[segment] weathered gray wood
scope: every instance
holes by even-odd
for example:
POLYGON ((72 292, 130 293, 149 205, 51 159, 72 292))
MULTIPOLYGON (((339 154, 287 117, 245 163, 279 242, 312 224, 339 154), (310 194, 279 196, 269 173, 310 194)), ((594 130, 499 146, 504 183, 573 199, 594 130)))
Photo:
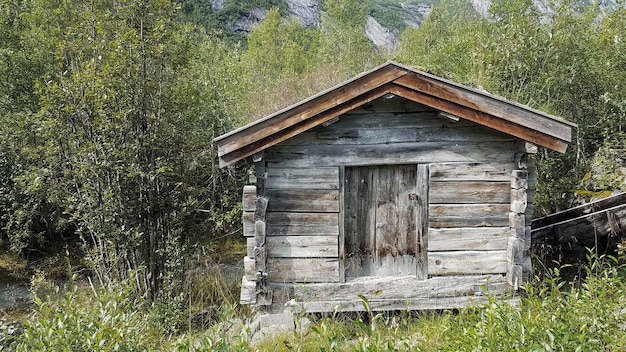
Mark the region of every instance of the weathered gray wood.
POLYGON ((511 200, 510 182, 489 182, 467 181, 458 182, 454 181, 446 182, 430 182, 430 188, 429 197, 431 204, 452 203, 478 204, 483 203, 508 204, 511 200))
MULTIPOLYGON (((265 196, 273 201, 267 203, 267 211, 274 212, 283 212, 287 211, 302 212, 339 212, 339 191, 327 189, 266 189, 265 196)), ((255 186, 244 186, 243 201, 242 203, 244 211, 255 211, 257 198, 255 186)))
POLYGON ((272 282, 339 282, 339 267, 337 258, 272 258, 268 260, 269 276, 269 280, 272 282))
POLYGON ((414 275, 379 277, 362 277, 349 280, 344 283, 314 283, 301 285, 281 284, 272 284, 272 290, 277 291, 286 291, 288 295, 298 301, 312 301, 330 299, 340 301, 358 299, 356 295, 362 295, 369 299, 432 299, 448 297, 471 296, 481 295, 487 292, 498 294, 507 290, 506 279, 503 275, 496 274, 494 275, 477 275, 443 276, 433 277, 426 280, 418 280, 414 275))
POLYGON ((515 213, 521 214, 526 212, 526 210, 528 203, 527 192, 525 188, 513 189, 513 187, 510 191, 511 201, 511 206, 510 210, 515 213))
POLYGON ((429 206, 429 215, 430 213, 429 226, 432 228, 469 227, 500 227, 509 225, 509 214, 510 204, 504 204, 437 204, 429 206))
POLYGON ((592 247, 596 245, 596 239, 605 236, 609 236, 616 227, 621 235, 626 229, 626 204, 622 204, 617 206, 554 224, 550 226, 545 226, 539 229, 532 228, 532 239, 533 243, 548 243, 552 244, 569 243, 577 243, 582 246, 592 247), (607 212, 610 212, 612 218, 617 221, 610 225, 607 212))
POLYGON ((527 189, 528 187, 528 172, 525 170, 513 170, 511 176, 511 188, 514 189, 527 189))
POLYGON ((619 206, 626 203, 626 192, 611 196, 610 197, 598 200, 572 208, 559 212, 550 215, 542 218, 534 219, 532 223, 533 231, 539 231, 542 227, 549 226, 553 226, 563 222, 565 222, 592 214, 599 211, 619 206))
MULTIPOLYGON (((266 215, 267 224, 266 231, 266 236, 289 236, 308 235, 331 236, 338 236, 338 213, 275 213, 271 212, 266 215)), ((244 236, 254 236, 254 227, 253 216, 249 213, 244 213, 243 218, 244 236)))
MULTIPOLYGON (((418 310, 435 310, 457 308, 461 308, 471 306, 483 305, 490 302, 490 298, 486 296, 463 296, 459 297, 450 297, 430 299, 404 300, 385 300, 373 299, 367 302, 371 311, 418 310)), ((364 311, 363 303, 359 300, 340 301, 332 300, 323 301, 301 302, 302 311, 311 312, 341 312, 364 311)), ((509 297, 500 301, 513 305, 517 305, 519 301, 519 297, 509 297)))
POLYGON ((338 236, 274 236, 267 237, 266 246, 269 257, 282 257, 286 258, 301 257, 329 258, 337 258, 339 245, 338 240, 338 236))
POLYGON ((268 207, 269 199, 266 197, 257 197, 255 204, 254 219, 256 221, 261 220, 265 220, 267 208, 268 207))
POLYGON ((428 265, 429 275, 443 275, 466 274, 487 274, 506 273, 507 269, 507 250, 502 251, 462 251, 440 252, 429 252, 428 256, 428 265))
POLYGON ((244 259, 244 270, 245 278, 249 281, 254 281, 256 280, 255 259, 252 257, 245 256, 244 259))
POLYGON ((256 208, 257 191, 256 186, 250 185, 245 185, 243 189, 242 206, 244 212, 254 212, 256 208))
POLYGON ((487 160, 483 163, 472 162, 468 163, 442 163, 430 164, 430 182, 453 181, 493 181, 510 182, 511 172, 515 168, 515 164, 509 161, 502 162, 488 161, 487 160))
MULTIPOLYGON (((477 124, 463 125, 452 124, 449 128, 444 128, 440 120, 428 125, 419 119, 419 123, 408 126, 401 124, 383 126, 375 128, 367 128, 352 126, 348 128, 337 128, 335 124, 325 130, 306 132, 281 143, 280 146, 311 145, 348 145, 352 144, 375 145, 390 143, 404 143, 416 141, 433 142, 467 142, 471 141, 478 142, 517 141, 515 137, 498 132, 477 124), (412 125, 427 125, 425 126, 414 126, 412 125)), ((391 123, 383 119, 379 119, 385 123, 391 123)))
POLYGON ((294 168, 285 168, 278 164, 273 164, 269 163, 267 171, 267 178, 266 187, 272 189, 332 189, 339 190, 339 171, 337 167, 294 168))
POLYGON ((358 115, 363 114, 387 112, 390 113, 398 113, 396 115, 429 112, 435 115, 437 111, 425 105, 417 103, 407 99, 398 98, 388 99, 383 98, 370 103, 365 104, 348 112, 344 115, 356 114, 358 115))
POLYGON ((266 242, 266 223, 260 219, 255 222, 255 237, 254 235, 255 243, 254 253, 255 267, 255 272, 266 272, 266 250, 265 246, 266 242))
POLYGON ((252 258, 254 257, 254 253, 255 241, 254 237, 248 237, 246 238, 247 246, 247 256, 252 258))
POLYGON ((523 214, 518 214, 510 211, 509 216, 509 225, 513 232, 512 233, 513 236, 519 238, 525 238, 525 215, 523 214))
POLYGON ((480 228, 453 228, 429 229, 428 236, 429 234, 428 251, 434 251, 472 250, 506 250, 508 245, 508 239, 511 233, 510 227, 482 227, 480 228))
POLYGON ((418 199, 416 195, 416 165, 392 165, 386 166, 347 168, 346 195, 350 197, 346 203, 346 238, 347 258, 345 262, 346 277, 383 275, 416 274, 417 232, 416 228, 418 199))
POLYGON ((513 155, 514 142, 489 142, 475 143, 423 142, 418 142, 374 145, 341 145, 337 146, 329 145, 303 146, 277 146, 267 151, 266 160, 280 163, 285 167, 320 167, 332 165, 371 165, 394 164, 412 164, 438 162, 471 162, 477 160, 492 160, 496 162, 510 161, 513 155))
POLYGON ((341 282, 345 281, 345 260, 346 256, 345 247, 345 204, 345 167, 339 167, 340 190, 339 209, 339 231, 338 242, 339 277, 339 281, 341 282))
POLYGON ((523 269, 521 265, 508 265, 507 274, 507 280, 508 284, 513 288, 511 289, 517 290, 521 284, 523 279, 523 269))
POLYGON ((301 189, 267 189, 266 194, 268 198, 272 199, 268 206, 268 211, 275 212, 339 212, 339 190, 301 189))
POLYGON ((256 303, 256 282, 247 280, 245 275, 244 277, 243 275, 242 280, 240 295, 240 304, 252 304, 256 303))
POLYGON ((417 261, 416 278, 419 280, 426 280, 428 277, 428 249, 430 245, 429 216, 428 210, 429 198, 429 164, 417 164, 416 185, 416 191, 418 196, 416 214, 417 248, 418 252, 416 256, 417 261))

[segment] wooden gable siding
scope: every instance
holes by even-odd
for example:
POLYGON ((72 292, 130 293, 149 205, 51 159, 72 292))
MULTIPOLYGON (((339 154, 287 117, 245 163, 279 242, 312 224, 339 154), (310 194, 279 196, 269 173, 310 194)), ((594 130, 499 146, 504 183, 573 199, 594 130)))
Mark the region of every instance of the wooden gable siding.
POLYGON ((518 139, 472 122, 464 120, 455 121, 438 115, 435 111, 423 105, 411 102, 401 97, 396 97, 387 103, 383 97, 369 104, 362 114, 354 113, 341 115, 327 127, 319 126, 267 149, 264 153, 264 160, 274 167, 289 168, 362 165, 407 164, 416 164, 438 162, 470 162, 478 160, 511 161, 513 157, 512 153, 517 147, 518 139), (396 111, 384 111, 390 109, 390 104, 397 105, 396 111), (376 107, 380 104, 386 107, 380 111, 376 107))
POLYGON ((435 76, 394 63, 389 62, 353 79, 258 121, 214 139, 217 145, 221 166, 225 166, 285 141, 348 112, 371 102, 380 97, 391 93, 436 109, 450 113, 476 123, 557 151, 564 152, 571 139, 571 129, 575 125, 566 121, 509 101, 482 91, 460 85, 435 76))

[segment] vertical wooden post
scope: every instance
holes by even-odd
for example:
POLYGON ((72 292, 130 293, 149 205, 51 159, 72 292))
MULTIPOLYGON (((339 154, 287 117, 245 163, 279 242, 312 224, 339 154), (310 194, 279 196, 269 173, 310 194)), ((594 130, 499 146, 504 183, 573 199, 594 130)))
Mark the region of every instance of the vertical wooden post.
POLYGON ((346 218, 345 209, 345 188, 347 180, 345 178, 345 166, 340 166, 339 169, 339 235, 338 244, 339 278, 339 282, 345 282, 345 216, 346 218))
POLYGON ((425 164, 417 164, 416 185, 416 190, 418 197, 417 222, 417 245, 418 251, 417 258, 417 280, 428 280, 428 238, 429 216, 428 210, 429 202, 428 194, 429 192, 429 165, 425 164))
POLYGON ((507 250, 508 267, 507 270, 507 281, 516 291, 522 282, 523 278, 524 251, 526 235, 525 216, 527 205, 528 172, 525 170, 513 170, 511 177, 511 203, 509 217, 509 225, 511 229, 507 250))

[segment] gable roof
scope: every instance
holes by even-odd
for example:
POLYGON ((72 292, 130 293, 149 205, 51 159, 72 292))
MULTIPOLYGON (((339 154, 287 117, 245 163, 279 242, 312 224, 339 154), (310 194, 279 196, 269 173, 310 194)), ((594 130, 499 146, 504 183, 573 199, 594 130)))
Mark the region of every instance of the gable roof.
POLYGON ((577 125, 567 121, 483 91, 462 85, 394 62, 389 61, 384 64, 361 74, 343 83, 268 116, 216 138, 212 141, 218 146, 220 167, 224 167, 299 134, 358 107, 390 93, 474 122, 556 151, 565 152, 571 139, 571 129, 577 125))

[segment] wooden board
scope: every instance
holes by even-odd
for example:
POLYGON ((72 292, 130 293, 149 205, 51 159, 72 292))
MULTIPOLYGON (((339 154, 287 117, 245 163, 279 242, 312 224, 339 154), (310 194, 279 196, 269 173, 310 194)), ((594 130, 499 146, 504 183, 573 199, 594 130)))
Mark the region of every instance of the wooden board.
POLYGON ((269 163, 266 172, 266 188, 271 189, 326 189, 339 190, 339 171, 337 167, 294 168, 284 168, 279 164, 269 163))
POLYGON ((417 215, 416 210, 418 203, 416 185, 417 165, 390 165, 382 166, 346 168, 346 181, 345 196, 346 200, 345 241, 346 253, 345 262, 345 277, 380 275, 398 275, 415 274, 417 269, 417 215))
POLYGON ((511 200, 511 185, 510 181, 505 182, 455 181, 447 182, 431 182, 430 185, 429 199, 431 204, 483 204, 487 203, 496 204, 509 204, 511 200))
POLYGON ((338 236, 274 236, 267 238, 266 245, 269 257, 278 257, 287 258, 300 257, 323 258, 338 258, 338 236))
POLYGON ((509 204, 431 204, 429 207, 430 218, 429 223, 429 228, 473 227, 500 227, 509 226, 509 204))
POLYGON ((429 177, 431 182, 452 181, 479 181, 510 182, 511 175, 511 171, 517 167, 513 162, 506 162, 498 163, 489 161, 484 163, 479 163, 475 162, 469 163, 438 163, 429 165, 430 174, 429 177))
POLYGON ((425 142, 419 141, 415 142, 373 145, 358 145, 276 146, 266 151, 265 157, 268 162, 280 162, 283 167, 320 167, 332 165, 358 165, 413 164, 437 162, 471 162, 477 160, 492 160, 496 162, 505 162, 512 159, 515 142, 485 142, 473 143, 425 142))
POLYGON ((507 273, 507 250, 503 251, 462 251, 440 252, 429 252, 428 257, 428 269, 429 275, 443 275, 466 274, 486 274, 507 273))
POLYGON ((269 281, 274 282, 339 282, 338 258, 268 258, 269 281))
POLYGON ((270 285, 275 292, 286 291, 288 296, 299 301, 311 301, 333 299, 339 301, 357 299, 357 295, 361 294, 368 299, 404 299, 437 298, 467 296, 473 296, 487 292, 502 293, 506 288, 506 280, 504 276, 498 274, 494 275, 477 275, 445 276, 433 277, 426 280, 419 280, 414 276, 366 277, 355 278, 339 284, 335 283, 314 283, 303 285, 294 285, 277 283, 270 285))
POLYGON ((440 229, 430 228, 428 234, 429 236, 428 251, 483 250, 507 250, 508 239, 511 235, 511 231, 509 227, 482 227, 480 228, 438 228, 440 229))
MULTIPOLYGON (((269 212, 266 216, 266 236, 301 236, 305 235, 316 236, 338 236, 338 231, 339 215, 336 213, 283 213, 269 212)), ((243 214, 243 222, 244 236, 254 236, 254 231, 253 214, 247 212, 243 214)))

